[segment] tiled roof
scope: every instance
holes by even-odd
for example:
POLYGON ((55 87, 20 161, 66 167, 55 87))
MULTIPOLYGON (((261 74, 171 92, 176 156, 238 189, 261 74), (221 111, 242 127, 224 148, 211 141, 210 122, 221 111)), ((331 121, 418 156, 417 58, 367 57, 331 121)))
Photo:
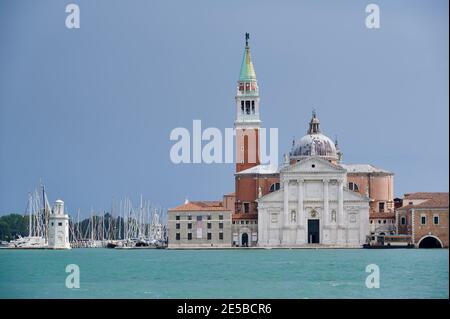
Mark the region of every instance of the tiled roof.
POLYGON ((417 193, 405 194, 405 200, 419 200, 421 199, 425 201, 415 205, 408 205, 398 208, 404 210, 414 208, 449 208, 449 192, 419 192, 417 193))
POLYGON ((222 201, 189 201, 186 203, 171 209, 168 210, 170 211, 227 211, 223 205, 222 201))
POLYGON ((384 213, 374 212, 370 212, 369 217, 369 218, 374 219, 391 219, 395 218, 395 213, 384 213))
POLYGON ((392 172, 382 169, 381 169, 369 164, 340 164, 342 167, 346 169, 348 173, 375 173, 392 174, 392 172))
POLYGON ((233 220, 237 220, 246 219, 244 220, 256 219, 258 218, 258 214, 250 213, 237 213, 239 214, 233 213, 232 218, 233 220))
POLYGON ((253 174, 275 174, 279 173, 279 169, 275 166, 273 165, 258 165, 236 173, 236 175, 253 174))
POLYGON ((416 192, 414 193, 405 193, 404 196, 404 200, 410 199, 412 200, 417 199, 415 200, 426 199, 430 199, 438 197, 447 197, 448 199, 449 193, 447 192, 416 192))
POLYGON ((231 193, 226 194, 223 196, 235 196, 236 195, 235 192, 231 192, 231 193))

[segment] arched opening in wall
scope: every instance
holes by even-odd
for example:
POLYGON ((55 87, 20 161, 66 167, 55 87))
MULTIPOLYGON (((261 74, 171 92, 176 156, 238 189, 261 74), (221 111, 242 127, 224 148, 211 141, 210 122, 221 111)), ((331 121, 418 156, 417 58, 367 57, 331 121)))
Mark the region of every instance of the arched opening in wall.
POLYGON ((269 192, 273 192, 279 190, 280 188, 280 183, 273 183, 270 187, 269 192))
POLYGON ((441 243, 436 237, 432 236, 426 236, 428 237, 424 237, 419 243, 419 248, 442 248, 442 244, 441 243))

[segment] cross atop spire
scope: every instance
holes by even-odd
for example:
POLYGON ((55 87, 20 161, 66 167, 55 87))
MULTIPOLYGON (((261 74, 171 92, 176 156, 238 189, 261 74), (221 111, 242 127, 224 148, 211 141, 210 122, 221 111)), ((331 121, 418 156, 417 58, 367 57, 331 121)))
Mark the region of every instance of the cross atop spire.
POLYGON ((251 58, 250 53, 249 40, 250 36, 249 33, 245 33, 245 39, 246 43, 245 48, 243 59, 241 67, 239 81, 244 82, 256 82, 256 76, 253 64, 251 58))

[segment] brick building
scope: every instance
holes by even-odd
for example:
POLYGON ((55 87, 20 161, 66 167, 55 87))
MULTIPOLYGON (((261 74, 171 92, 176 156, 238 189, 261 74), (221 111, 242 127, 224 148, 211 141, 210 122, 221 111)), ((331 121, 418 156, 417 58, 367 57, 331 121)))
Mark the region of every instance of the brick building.
POLYGON ((397 209, 396 216, 398 234, 410 235, 416 247, 423 248, 436 248, 443 247, 448 248, 449 240, 449 196, 448 192, 419 192, 415 193, 405 194, 403 200, 403 206, 397 209))
POLYGON ((369 197, 370 201, 369 203, 370 207, 369 216, 370 224, 369 226, 371 235, 392 235, 396 233, 395 216, 394 189, 394 174, 389 171, 375 167, 369 164, 341 164, 347 171, 347 178, 348 188, 354 191, 369 197))

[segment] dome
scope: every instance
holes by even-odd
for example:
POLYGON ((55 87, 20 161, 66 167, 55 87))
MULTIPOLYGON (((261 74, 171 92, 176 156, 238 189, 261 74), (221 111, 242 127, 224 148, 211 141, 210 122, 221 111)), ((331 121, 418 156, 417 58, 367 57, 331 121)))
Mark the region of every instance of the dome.
POLYGON ((290 153, 290 159, 298 160, 310 156, 315 156, 322 157, 326 159, 335 161, 339 159, 338 152, 335 143, 328 137, 322 134, 321 133, 319 128, 320 122, 316 115, 313 111, 313 116, 310 122, 310 127, 308 131, 308 134, 293 143, 292 149, 290 153))
POLYGON ((315 156, 326 157, 330 159, 337 159, 337 153, 336 148, 333 141, 329 138, 321 133, 315 134, 309 134, 302 137, 301 139, 294 143, 291 153, 291 158, 303 157, 308 156, 315 156))

